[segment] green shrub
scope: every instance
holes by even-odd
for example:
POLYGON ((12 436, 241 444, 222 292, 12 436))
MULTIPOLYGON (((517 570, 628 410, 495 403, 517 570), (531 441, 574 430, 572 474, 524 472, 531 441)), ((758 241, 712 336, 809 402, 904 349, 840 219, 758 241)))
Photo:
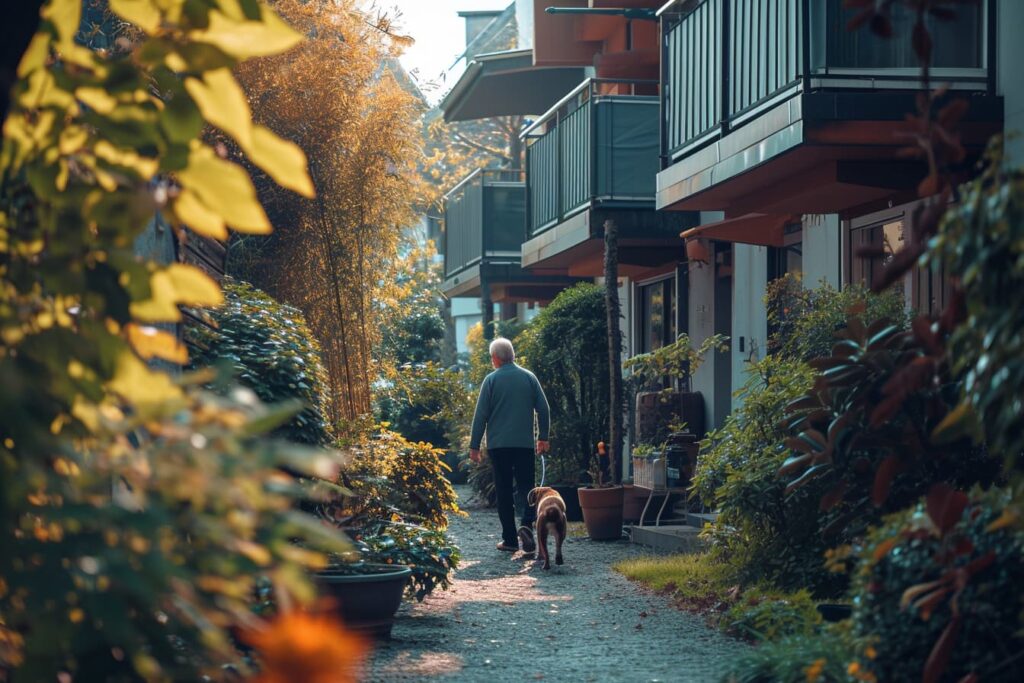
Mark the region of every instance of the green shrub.
POLYGON ((1021 636, 1021 609, 1020 588, 1024 583, 1024 533, 995 524, 1008 502, 1009 494, 997 490, 968 497, 937 486, 919 506, 895 515, 871 532, 859 554, 860 562, 856 571, 852 622, 857 635, 871 641, 878 653, 872 667, 879 680, 919 680, 941 635, 950 628, 956 632, 944 653, 950 657, 944 674, 933 680, 956 681, 973 672, 983 681, 1024 681, 1024 640, 1021 636), (960 617, 954 617, 954 601, 960 617))
POLYGON ((448 528, 448 514, 460 514, 455 492, 445 475, 447 468, 441 457, 443 452, 426 443, 409 441, 395 432, 381 430, 374 435, 364 435, 358 443, 349 446, 357 453, 351 465, 343 474, 342 484, 351 489, 355 497, 344 500, 342 509, 331 512, 331 516, 357 526, 380 520, 411 522, 437 531, 448 528))
POLYGON ((399 365, 381 384, 375 398, 376 417, 379 421, 388 423, 388 428, 399 433, 409 441, 429 443, 441 449, 463 452, 468 443, 468 430, 472 420, 473 398, 465 383, 463 376, 456 368, 445 369, 432 362, 399 365))
POLYGON ((606 313, 603 288, 589 283, 582 283, 562 291, 526 328, 516 339, 517 351, 523 364, 536 374, 544 390, 551 408, 551 454, 548 458, 549 471, 559 473, 557 479, 548 477, 551 483, 578 483, 598 442, 606 439, 610 394, 609 386, 606 313))
POLYGON ((849 309, 863 305, 862 319, 868 326, 879 320, 886 320, 902 329, 907 328, 909 321, 902 293, 893 288, 876 295, 857 283, 837 290, 824 281, 815 288, 805 288, 800 274, 788 274, 769 283, 765 299, 769 326, 771 332, 768 343, 768 353, 805 361, 828 355, 836 341, 835 333, 846 327, 849 309))
POLYGON ((452 571, 457 568, 461 557, 459 550, 444 532, 416 525, 394 522, 377 521, 362 528, 356 536, 355 545, 363 562, 405 565, 412 567, 412 578, 407 590, 409 596, 420 602, 437 588, 449 589, 452 571))
POLYGON ((1024 385, 1024 309, 1017 298, 1024 287, 1024 171, 1003 171, 998 155, 991 155, 988 168, 976 181, 962 186, 960 200, 946 214, 929 256, 934 265, 942 264, 948 273, 957 275, 963 290, 966 321, 953 332, 950 345, 956 372, 963 376, 966 402, 980 419, 984 438, 990 448, 1004 455, 1018 471, 1024 471, 1024 420, 1019 419, 1024 409, 1019 388, 1024 385))
POLYGON ((818 499, 810 489, 787 497, 778 469, 786 459, 785 432, 780 425, 788 403, 811 387, 813 371, 802 362, 769 356, 753 365, 750 379, 740 394, 743 399, 741 406, 728 417, 723 427, 710 433, 702 445, 694 483, 694 493, 708 506, 720 511, 713 528, 704 534, 711 541, 716 557, 733 565, 744 581, 768 580, 785 589, 812 588, 817 594, 836 594, 846 585, 843 577, 827 571, 824 565, 824 554, 829 545, 821 536, 818 524, 818 499))
POLYGON ((875 677, 867 671, 854 640, 841 624, 810 635, 803 634, 785 637, 777 641, 765 642, 741 654, 731 671, 723 680, 729 683, 853 683, 857 681, 875 682, 875 677))
POLYGON ((276 430, 274 435, 301 443, 325 445, 331 441, 331 431, 325 419, 327 376, 320 355, 319 348, 300 311, 277 301, 247 283, 227 280, 224 285, 224 305, 209 312, 218 329, 212 329, 202 325, 187 326, 186 338, 192 348, 191 368, 200 368, 226 361, 230 363, 238 381, 253 390, 262 401, 270 404, 299 399, 305 407, 288 422, 276 430))
POLYGON ((761 641, 773 641, 788 636, 813 635, 819 628, 823 620, 810 594, 806 589, 789 594, 783 594, 777 591, 750 591, 746 592, 743 596, 723 617, 723 625, 730 632, 743 638, 761 641))

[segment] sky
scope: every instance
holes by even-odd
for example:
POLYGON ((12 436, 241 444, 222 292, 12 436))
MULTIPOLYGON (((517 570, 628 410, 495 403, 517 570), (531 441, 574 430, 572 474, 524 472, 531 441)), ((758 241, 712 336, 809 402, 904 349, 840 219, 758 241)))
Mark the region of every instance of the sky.
POLYGON ((411 35, 416 42, 403 56, 401 60, 404 67, 416 76, 430 101, 435 103, 453 85, 452 74, 447 81, 440 81, 439 76, 453 64, 464 48, 464 20, 457 16, 458 11, 505 9, 513 0, 377 0, 378 7, 387 10, 395 8, 401 12, 398 22, 404 34, 411 35))

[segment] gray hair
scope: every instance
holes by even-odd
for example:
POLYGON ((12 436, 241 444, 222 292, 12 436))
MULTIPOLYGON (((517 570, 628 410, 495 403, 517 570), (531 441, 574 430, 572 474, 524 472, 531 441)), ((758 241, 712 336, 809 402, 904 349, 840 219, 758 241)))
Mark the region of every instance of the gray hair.
POLYGON ((511 362, 515 360, 515 352, 511 341, 506 338, 498 337, 491 342, 489 346, 490 355, 505 363, 511 362))

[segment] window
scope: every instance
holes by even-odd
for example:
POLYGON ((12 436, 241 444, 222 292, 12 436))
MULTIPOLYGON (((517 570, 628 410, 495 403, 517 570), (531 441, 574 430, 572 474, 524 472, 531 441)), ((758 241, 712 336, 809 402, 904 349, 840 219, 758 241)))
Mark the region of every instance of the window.
MULTIPOLYGON (((869 287, 885 265, 899 252, 910 239, 912 232, 911 210, 907 209, 900 213, 875 222, 868 222, 858 227, 855 220, 849 234, 849 281, 869 287), (864 248, 874 253, 862 254, 864 248)), ((910 273, 892 286, 900 292, 911 307, 919 313, 936 316, 941 313, 949 299, 950 285, 942 268, 924 268, 915 265, 910 273)))
POLYGON ((803 264, 802 259, 802 226, 799 222, 786 226, 784 233, 784 247, 769 247, 768 252, 768 279, 772 280, 790 273, 801 273, 803 264))
MULTIPOLYGON (((828 11, 827 67, 877 69, 892 68, 918 68, 919 64, 912 47, 912 29, 915 19, 914 14, 900 3, 894 3, 892 9, 893 38, 881 38, 866 28, 853 31, 847 30, 847 23, 860 9, 844 9, 842 0, 829 0, 828 11)), ((982 4, 961 3, 952 8, 957 14, 957 21, 941 21, 928 14, 925 20, 933 41, 932 68, 979 68, 983 66, 982 4)))
MULTIPOLYGON (((869 288, 877 276, 894 255, 902 249, 905 243, 905 220, 902 217, 885 223, 871 225, 851 230, 850 237, 850 264, 851 282, 859 283, 869 288), (871 250, 875 255, 868 255, 861 252, 871 250)), ((905 298, 909 294, 905 290, 904 283, 900 282, 894 285, 902 292, 905 298)))
POLYGON ((638 300, 639 342, 638 353, 646 353, 676 341, 676 304, 674 294, 674 278, 668 278, 655 282, 638 286, 638 300))

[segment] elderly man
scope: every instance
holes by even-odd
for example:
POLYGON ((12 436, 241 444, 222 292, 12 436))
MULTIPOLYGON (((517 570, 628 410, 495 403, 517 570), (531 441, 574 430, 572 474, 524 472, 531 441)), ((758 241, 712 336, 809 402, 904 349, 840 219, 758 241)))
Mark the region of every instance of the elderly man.
POLYGON ((470 445, 470 459, 478 464, 481 460, 480 443, 486 431, 488 453, 493 467, 499 516, 502 527, 502 540, 497 546, 497 550, 515 552, 521 543, 524 552, 531 553, 536 549, 532 528, 536 512, 527 502, 527 494, 534 486, 535 466, 534 416, 536 412, 539 432, 536 442, 536 452, 545 453, 549 450, 548 437, 550 417, 548 403, 540 384, 534 374, 516 364, 513 344, 506 338, 496 338, 489 346, 493 370, 483 381, 475 410, 470 445), (517 533, 515 522, 515 507, 521 511, 521 526, 517 533), (513 478, 515 482, 515 492, 513 496, 513 478))

